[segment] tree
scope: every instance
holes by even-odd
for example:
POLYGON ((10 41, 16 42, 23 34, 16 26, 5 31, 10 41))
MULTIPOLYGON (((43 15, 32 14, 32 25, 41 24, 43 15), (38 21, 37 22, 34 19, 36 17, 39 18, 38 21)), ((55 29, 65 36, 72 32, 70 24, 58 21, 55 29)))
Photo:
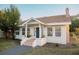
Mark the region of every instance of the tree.
POLYGON ((70 26, 70 30, 71 32, 75 31, 75 29, 79 27, 79 19, 75 18, 74 18, 70 21, 72 22, 70 26))
POLYGON ((0 12, 0 28, 4 33, 6 39, 7 37, 8 27, 7 18, 5 13, 2 9, 0 12))
MULTIPOLYGON (((14 39, 14 31, 16 30, 16 28, 18 28, 19 20, 20 20, 20 12, 19 12, 18 8, 13 5, 10 5, 10 8, 5 8, 3 11, 3 12, 1 11, 1 16, 0 16, 0 29, 6 33, 6 36, 7 36, 7 33, 9 33, 10 32, 11 34, 13 39, 14 39)), ((6 38, 8 38, 6 37, 6 38)))
POLYGON ((12 6, 11 4, 9 10, 8 8, 6 14, 7 14, 9 21, 9 30, 11 30, 12 36, 13 40, 14 38, 14 32, 18 27, 19 22, 20 18, 20 13, 18 9, 18 8, 13 5, 12 6))

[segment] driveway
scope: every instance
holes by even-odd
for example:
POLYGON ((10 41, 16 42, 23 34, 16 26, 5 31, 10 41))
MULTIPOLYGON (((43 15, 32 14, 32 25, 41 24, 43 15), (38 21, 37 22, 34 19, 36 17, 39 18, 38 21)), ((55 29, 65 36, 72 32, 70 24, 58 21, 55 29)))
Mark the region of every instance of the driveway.
POLYGON ((6 50, 7 51, 0 52, 0 55, 20 55, 25 52, 27 52, 27 53, 32 50, 32 47, 28 46, 17 46, 17 47, 6 50))

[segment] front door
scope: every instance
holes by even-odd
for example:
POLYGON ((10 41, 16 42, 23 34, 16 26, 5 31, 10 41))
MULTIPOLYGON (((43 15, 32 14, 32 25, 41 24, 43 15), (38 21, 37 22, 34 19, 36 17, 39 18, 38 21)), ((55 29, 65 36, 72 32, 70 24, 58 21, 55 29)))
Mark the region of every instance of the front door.
POLYGON ((39 27, 36 27, 36 38, 39 38, 39 27))

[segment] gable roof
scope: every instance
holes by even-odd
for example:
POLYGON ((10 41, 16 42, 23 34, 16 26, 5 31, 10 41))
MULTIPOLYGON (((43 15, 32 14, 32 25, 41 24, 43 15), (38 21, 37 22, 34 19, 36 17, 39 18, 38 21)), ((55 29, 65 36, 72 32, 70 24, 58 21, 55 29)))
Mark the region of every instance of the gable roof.
POLYGON ((43 17, 35 18, 31 18, 22 22, 21 24, 25 24, 26 23, 30 20, 33 19, 42 23, 47 24, 52 24, 50 23, 56 24, 54 23, 59 24, 59 23, 63 24, 61 23, 66 24, 71 24, 71 17, 69 16, 70 17, 66 17, 66 15, 56 15, 58 16, 53 16, 43 17))
POLYGON ((45 17, 35 18, 38 20, 44 23, 60 23, 67 22, 71 22, 71 18, 70 17, 66 17, 66 15, 56 15, 58 16, 53 16, 45 17))

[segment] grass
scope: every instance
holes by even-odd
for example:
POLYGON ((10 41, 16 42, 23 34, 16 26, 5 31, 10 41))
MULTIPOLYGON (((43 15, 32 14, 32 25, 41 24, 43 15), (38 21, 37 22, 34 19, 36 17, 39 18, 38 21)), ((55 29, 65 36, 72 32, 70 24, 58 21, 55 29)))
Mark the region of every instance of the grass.
POLYGON ((71 40, 73 47, 68 47, 70 48, 66 47, 61 47, 53 46, 53 44, 48 45, 50 44, 48 44, 42 47, 38 48, 33 48, 32 51, 31 51, 27 53, 25 52, 21 54, 28 55, 79 55, 79 38, 76 39, 71 37, 71 40))
MULTIPOLYGON (((42 47, 34 48, 30 51, 28 52, 26 51, 22 53, 19 54, 24 55, 79 55, 79 39, 77 38, 78 39, 73 38, 75 39, 72 38, 72 43, 73 47, 68 47, 70 48, 66 47, 68 48, 64 47, 58 47, 53 45, 55 44, 49 44, 51 45, 48 44, 42 47)), ((7 49, 15 47, 15 46, 19 45, 19 41, 18 40, 6 39, 8 40, 4 39, 0 39, 0 51, 3 51, 7 49)))
POLYGON ((3 51, 10 48, 17 47, 15 46, 19 45, 19 40, 6 39, 1 39, 0 37, 0 51, 3 51))
POLYGON ((25 55, 75 55, 79 54, 79 47, 66 48, 54 47, 49 47, 45 46, 43 47, 37 48, 33 48, 32 51, 31 51, 27 53, 25 52, 21 54, 25 55))

